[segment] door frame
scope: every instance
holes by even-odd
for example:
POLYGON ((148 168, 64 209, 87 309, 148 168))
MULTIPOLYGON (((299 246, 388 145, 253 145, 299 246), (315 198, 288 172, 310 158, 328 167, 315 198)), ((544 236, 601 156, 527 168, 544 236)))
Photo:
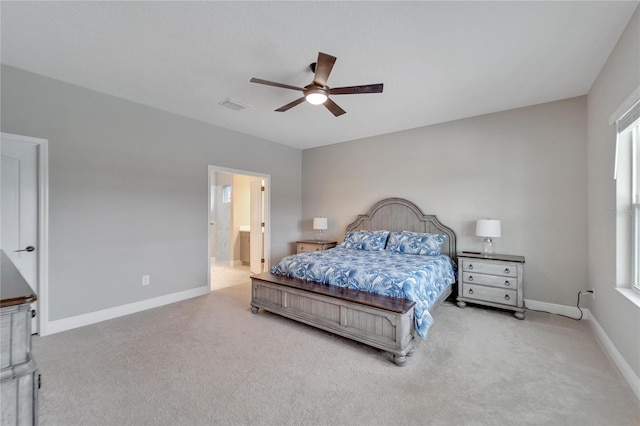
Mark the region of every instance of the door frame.
POLYGON ((47 328, 49 311, 48 282, 49 273, 48 268, 49 249, 48 240, 48 229, 49 207, 48 200, 49 188, 48 165, 48 140, 46 139, 25 136, 2 132, 0 132, 1 137, 17 142, 36 146, 38 155, 37 167, 38 175, 37 179, 38 183, 38 231, 37 229, 38 243, 37 255, 38 273, 37 282, 38 288, 37 292, 39 311, 37 314, 38 322, 38 334, 44 336, 48 334, 47 328))
POLYGON ((271 176, 267 174, 251 171, 208 165, 208 174, 207 178, 208 184, 207 224, 207 233, 208 237, 207 244, 207 279, 209 290, 211 292, 211 246, 210 242, 212 237, 210 224, 211 220, 211 196, 212 172, 217 172, 258 177, 264 179, 266 190, 263 207, 265 212, 266 220, 264 232, 264 240, 263 253, 265 261, 265 268, 268 268, 270 256, 271 222, 270 197, 271 199, 271 176))

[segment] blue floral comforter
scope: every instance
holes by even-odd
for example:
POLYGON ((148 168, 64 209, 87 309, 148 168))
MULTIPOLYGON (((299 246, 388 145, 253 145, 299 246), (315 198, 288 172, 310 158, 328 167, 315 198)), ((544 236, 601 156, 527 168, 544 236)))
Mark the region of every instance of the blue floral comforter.
POLYGON ((428 309, 445 289, 449 285, 456 281, 455 265, 451 258, 445 255, 432 256, 395 253, 384 250, 374 251, 343 248, 339 246, 333 249, 287 256, 270 269, 271 273, 380 294, 415 301, 414 315, 416 333, 426 339, 427 332, 433 321, 428 309))

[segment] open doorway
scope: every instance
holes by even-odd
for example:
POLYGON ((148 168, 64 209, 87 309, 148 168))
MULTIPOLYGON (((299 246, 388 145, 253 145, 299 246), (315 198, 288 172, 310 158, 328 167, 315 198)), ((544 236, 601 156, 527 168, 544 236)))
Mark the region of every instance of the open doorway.
POLYGON ((212 291, 222 288, 249 282, 249 278, 252 274, 259 273, 267 269, 269 241, 268 224, 268 196, 269 176, 252 172, 209 166, 209 284, 212 291))

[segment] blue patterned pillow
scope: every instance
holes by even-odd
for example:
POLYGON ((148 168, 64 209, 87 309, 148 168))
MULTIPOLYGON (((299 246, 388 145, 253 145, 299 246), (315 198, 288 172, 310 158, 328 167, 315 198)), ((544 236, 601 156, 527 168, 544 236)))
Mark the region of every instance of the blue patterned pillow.
POLYGON ((347 232, 341 246, 345 248, 374 251, 380 251, 385 249, 385 247, 389 233, 389 231, 357 231, 353 232, 347 232))
POLYGON ((442 245, 446 239, 445 235, 438 234, 418 233, 403 231, 401 232, 391 232, 386 249, 392 252, 421 255, 428 255, 433 256, 440 255, 442 245))

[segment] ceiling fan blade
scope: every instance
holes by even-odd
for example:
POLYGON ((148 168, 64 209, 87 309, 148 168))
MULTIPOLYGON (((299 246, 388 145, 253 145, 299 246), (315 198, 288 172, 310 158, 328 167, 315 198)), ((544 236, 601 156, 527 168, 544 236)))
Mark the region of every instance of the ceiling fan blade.
POLYGON ((302 88, 297 87, 280 83, 268 81, 266 80, 255 78, 251 78, 250 82, 255 83, 282 88, 296 90, 300 91, 304 91, 304 89, 302 88))
POLYGON ((330 95, 354 94, 373 93, 383 93, 383 84, 381 83, 379 84, 375 84, 356 86, 333 88, 329 90, 330 95))
POLYGON ((326 82, 331 72, 333 67, 336 60, 336 57, 320 52, 319 51, 318 58, 316 65, 315 75, 313 83, 318 86, 322 87, 326 86, 326 82))
POLYGON ((275 110, 275 111, 280 112, 284 112, 296 106, 305 101, 305 97, 301 97, 301 98, 295 100, 286 105, 283 106, 275 110))
POLYGON ((343 109, 330 99, 327 99, 324 104, 327 109, 328 109, 337 117, 346 113, 343 109))

